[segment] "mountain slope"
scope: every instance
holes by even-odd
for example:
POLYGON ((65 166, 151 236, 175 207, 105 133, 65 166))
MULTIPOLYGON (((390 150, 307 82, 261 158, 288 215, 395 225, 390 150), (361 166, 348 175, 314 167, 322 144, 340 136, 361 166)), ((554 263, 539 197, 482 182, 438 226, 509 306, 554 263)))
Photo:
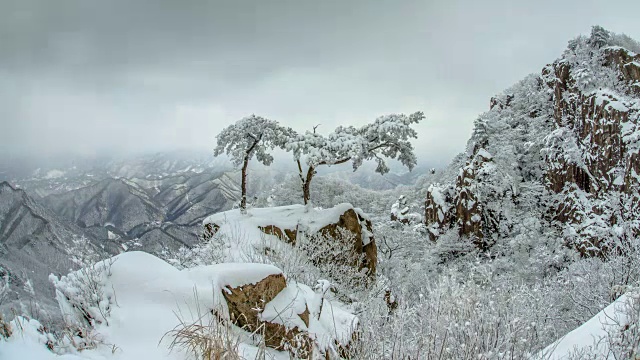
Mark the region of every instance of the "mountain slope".
POLYGON ((57 308, 53 300, 54 292, 48 278, 50 273, 63 274, 78 266, 78 254, 82 252, 88 254, 117 254, 117 248, 109 243, 96 244, 82 240, 84 235, 81 230, 60 220, 52 213, 38 204, 22 190, 14 188, 3 181, 0 185, 0 276, 9 276, 10 290, 9 297, 0 306, 8 308, 17 307, 21 299, 24 305, 34 297, 49 311, 56 312, 57 308))
POLYGON ((44 203, 58 214, 76 223, 82 227, 104 226, 110 224, 114 227, 127 233, 138 224, 163 220, 163 214, 159 204, 155 203, 144 190, 132 183, 121 179, 106 179, 96 184, 61 194, 49 195, 43 199, 44 203))
MULTIPOLYGON (((239 197, 239 189, 233 173, 226 173, 215 168, 196 168, 198 163, 194 162, 186 167, 191 169, 162 175, 152 175, 127 179, 106 177, 87 186, 59 193, 53 193, 41 199, 42 203, 63 218, 88 231, 93 237, 107 241, 112 240, 121 244, 123 249, 135 248, 160 255, 177 250, 184 246, 191 246, 197 241, 201 220, 211 213, 230 209, 239 197)), ((163 162, 160 157, 153 157, 164 166, 156 171, 175 168, 175 162, 170 159, 163 162)), ((137 172, 147 168, 134 162, 124 170, 137 172)))

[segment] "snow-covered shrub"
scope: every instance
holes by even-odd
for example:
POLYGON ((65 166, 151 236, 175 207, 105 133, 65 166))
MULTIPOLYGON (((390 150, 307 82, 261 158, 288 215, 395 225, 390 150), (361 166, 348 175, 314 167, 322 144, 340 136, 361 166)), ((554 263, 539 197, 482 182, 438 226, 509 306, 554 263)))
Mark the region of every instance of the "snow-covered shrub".
POLYGON ((627 253, 604 260, 597 258, 581 259, 570 264, 555 277, 552 289, 549 294, 560 319, 570 329, 582 323, 596 314, 613 301, 633 287, 637 287, 640 282, 640 258, 637 253, 627 253))
POLYGON ((3 272, 3 270, 0 266, 0 305, 2 305, 4 301, 9 295, 10 288, 9 279, 9 275, 3 272))
POLYGON ((362 263, 364 259, 364 254, 357 254, 354 248, 355 236, 351 231, 341 228, 337 228, 337 236, 333 237, 328 235, 318 233, 314 234, 303 234, 296 244, 297 250, 302 252, 319 271, 323 278, 329 279, 340 288, 347 289, 360 289, 366 285, 367 281, 366 269, 359 270, 353 265, 362 263))
POLYGON ((431 250, 427 255, 431 260, 441 264, 449 263, 451 261, 461 256, 476 251, 473 243, 469 237, 462 237, 459 235, 459 231, 457 227, 453 227, 442 234, 431 250))
MULTIPOLYGON (((609 331, 608 336, 609 348, 616 359, 640 359, 640 300, 638 297, 630 296, 623 306, 623 313, 624 323, 620 323, 618 329, 609 331)), ((633 293, 638 290, 629 289, 628 292, 633 293)))
POLYGON ((260 254, 256 254, 251 244, 252 240, 247 232, 239 222, 230 221, 223 219, 218 226, 226 226, 226 231, 219 231, 213 228, 210 230, 205 229, 203 234, 199 237, 200 241, 192 247, 183 247, 167 256, 168 262, 179 269, 191 268, 196 266, 217 264, 227 262, 260 262, 260 254))
POLYGON ((523 359, 535 351, 541 334, 548 329, 543 320, 542 307, 534 305, 543 299, 544 294, 531 289, 526 290, 515 286, 495 291, 488 286, 476 284, 453 274, 436 278, 434 282, 425 284, 413 294, 400 294, 399 306, 391 315, 382 303, 370 308, 362 316, 362 349, 357 358, 430 359, 523 359), (529 309, 529 314, 525 313, 523 309, 529 309))
POLYGON ((406 228, 388 225, 376 227, 376 237, 380 249, 379 274, 386 277, 387 284, 398 302, 392 310, 380 297, 370 297, 358 308, 361 321, 360 342, 356 347, 352 358, 365 359, 392 358, 492 359, 527 358, 586 321, 640 279, 640 257, 632 246, 606 259, 579 259, 573 250, 566 248, 557 233, 547 228, 536 217, 520 220, 512 229, 516 235, 499 242, 488 252, 480 252, 469 243, 465 247, 455 229, 434 243, 425 238, 421 243, 418 233, 412 238, 406 228), (476 334, 481 334, 482 341, 476 341, 476 334))
POLYGON ((61 343, 69 342, 74 348, 80 350, 94 348, 101 341, 94 332, 95 326, 103 323, 109 326, 109 318, 112 307, 116 304, 116 293, 107 289, 107 281, 111 274, 110 269, 116 259, 111 258, 97 263, 91 266, 84 267, 65 276, 59 277, 51 274, 49 278, 56 290, 56 298, 60 307, 65 323, 64 336, 61 343))
POLYGON ((526 217, 514 225, 513 233, 510 237, 496 243, 492 248, 489 254, 500 254, 493 257, 491 265, 496 273, 520 282, 537 282, 542 279, 556 274, 571 262, 577 260, 577 254, 572 250, 566 247, 562 238, 544 226, 540 219, 535 217, 526 217))
POLYGON ((610 33, 609 44, 611 46, 619 46, 627 49, 637 54, 640 54, 640 42, 639 42, 625 34, 610 33))
POLYGON ((231 240, 229 239, 227 234, 214 234, 209 240, 200 242, 191 248, 183 247, 176 252, 169 255, 169 262, 178 268, 183 269, 201 265, 209 265, 224 262, 225 252, 231 240))
POLYGON ((53 350, 56 340, 53 334, 49 333, 45 326, 36 320, 23 316, 17 316, 10 322, 3 322, 0 317, 0 344, 5 345, 0 352, 3 359, 7 358, 16 359, 39 359, 46 358, 53 355, 49 352, 53 350), (2 344, 3 340, 7 343, 2 344))
MULTIPOLYGON (((25 295, 20 299, 20 309, 22 315, 29 318, 38 319, 42 321, 48 317, 48 315, 46 311, 41 305, 36 294, 35 289, 31 280, 25 273, 24 275, 25 281, 23 285, 23 291, 25 295)), ((2 295, 0 292, 0 300, 2 295)))
POLYGON ((90 267, 86 267, 59 278, 54 275, 50 275, 50 280, 56 289, 56 296, 64 315, 71 316, 69 320, 77 324, 84 324, 92 326, 103 323, 108 324, 108 318, 110 313, 111 307, 115 300, 115 294, 109 293, 104 290, 107 280, 110 275, 110 269, 115 259, 110 259, 98 263, 90 267))

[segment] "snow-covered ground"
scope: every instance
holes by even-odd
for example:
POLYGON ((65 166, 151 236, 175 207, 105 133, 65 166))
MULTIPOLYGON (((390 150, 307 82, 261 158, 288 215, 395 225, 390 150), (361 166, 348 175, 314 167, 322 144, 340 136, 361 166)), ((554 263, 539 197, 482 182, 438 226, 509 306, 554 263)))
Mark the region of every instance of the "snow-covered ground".
MULTIPOLYGON (((62 348, 63 355, 57 355, 47 349, 46 344, 51 337, 39 331, 41 325, 36 321, 18 317, 10 323, 15 334, 6 341, 0 341, 0 359, 7 360, 19 359, 42 360, 91 360, 106 359, 123 360, 162 359, 181 360, 192 359, 191 355, 177 348, 170 351, 171 336, 165 335, 182 322, 193 323, 204 317, 203 323, 208 324, 213 309, 228 317, 227 304, 222 294, 226 287, 237 287, 247 284, 255 284, 270 275, 281 274, 280 270, 272 265, 245 263, 230 263, 202 266, 181 270, 154 256, 143 252, 128 252, 97 264, 94 268, 102 271, 99 281, 104 296, 110 303, 99 307, 110 309, 107 316, 101 317, 100 309, 94 307, 89 310, 94 318, 102 322, 95 326, 94 337, 99 344, 96 348, 78 352, 70 346, 62 348)), ((289 280, 288 286, 266 305, 261 317, 265 320, 280 323, 288 327, 298 326, 301 330, 307 330, 318 345, 322 346, 337 337, 341 341, 347 342, 358 319, 346 311, 337 303, 325 299, 324 310, 318 317, 318 311, 323 297, 307 286, 289 280), (309 308, 311 315, 308 327, 294 315, 302 313, 305 306, 309 308)), ((57 289, 61 290, 58 296, 63 311, 71 322, 77 314, 65 296, 79 294, 77 278, 84 274, 76 272, 59 279, 52 277, 57 289)), ((258 350, 242 330, 233 327, 241 341, 238 352, 248 359, 253 359, 258 350)), ((289 359, 288 353, 266 349, 269 359, 289 359)))
POLYGON ((629 310, 633 306, 633 302, 639 301, 640 293, 632 292, 623 295, 582 325, 567 334, 546 348, 538 355, 538 359, 553 360, 562 360, 577 359, 587 355, 594 356, 598 359, 616 359, 611 351, 609 340, 615 337, 625 326, 629 324, 629 310))

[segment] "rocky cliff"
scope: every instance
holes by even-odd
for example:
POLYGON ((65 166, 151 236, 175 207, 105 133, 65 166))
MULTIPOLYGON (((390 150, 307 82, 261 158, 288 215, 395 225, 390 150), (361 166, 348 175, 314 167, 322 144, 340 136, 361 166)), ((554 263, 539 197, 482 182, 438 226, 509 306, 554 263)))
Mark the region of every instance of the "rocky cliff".
POLYGON ((528 230, 522 226, 532 219, 555 232, 566 244, 575 248, 585 255, 598 255, 640 234, 640 200, 638 186, 640 167, 639 151, 640 147, 640 44, 626 36, 612 33, 596 26, 589 37, 582 36, 573 40, 560 58, 543 68, 540 74, 531 75, 490 101, 490 110, 476 119, 474 131, 456 179, 430 186, 425 205, 425 219, 433 241, 449 231, 469 238, 482 249, 487 249, 500 240, 528 230))

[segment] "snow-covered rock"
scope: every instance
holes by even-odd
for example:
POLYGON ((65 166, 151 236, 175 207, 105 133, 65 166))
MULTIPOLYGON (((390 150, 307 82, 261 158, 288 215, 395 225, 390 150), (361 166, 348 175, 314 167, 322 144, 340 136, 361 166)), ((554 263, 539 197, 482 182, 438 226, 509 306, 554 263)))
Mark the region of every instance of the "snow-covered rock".
POLYGON ((367 268, 370 275, 375 275, 377 263, 377 247, 373 236, 372 223, 364 213, 350 204, 344 203, 329 209, 319 209, 301 205, 296 205, 266 208, 251 208, 245 215, 239 209, 218 213, 208 217, 203 221, 205 241, 209 239, 215 234, 237 239, 244 239, 243 248, 229 251, 230 261, 239 261, 238 254, 242 257, 255 246, 260 247, 266 235, 272 236, 278 240, 295 245, 301 233, 306 236, 319 234, 338 241, 343 238, 341 232, 345 231, 351 234, 352 248, 356 256, 362 256, 364 260, 359 260, 355 265, 360 269, 367 268))

